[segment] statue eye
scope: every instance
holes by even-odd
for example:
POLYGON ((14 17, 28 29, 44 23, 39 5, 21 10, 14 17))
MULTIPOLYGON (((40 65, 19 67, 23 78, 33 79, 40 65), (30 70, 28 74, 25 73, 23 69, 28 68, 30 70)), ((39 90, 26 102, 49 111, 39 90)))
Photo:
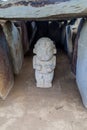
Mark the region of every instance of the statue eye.
POLYGON ((51 51, 54 49, 50 48, 50 52, 51 51))
POLYGON ((48 53, 53 51, 52 50, 52 49, 49 49, 48 53))

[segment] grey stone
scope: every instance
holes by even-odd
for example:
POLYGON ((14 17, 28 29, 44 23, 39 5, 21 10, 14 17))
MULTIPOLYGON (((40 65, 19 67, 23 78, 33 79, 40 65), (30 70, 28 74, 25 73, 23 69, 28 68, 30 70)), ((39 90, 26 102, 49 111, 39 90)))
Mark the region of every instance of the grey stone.
POLYGON ((36 85, 37 87, 46 88, 52 87, 52 82, 54 75, 54 71, 56 64, 56 56, 53 55, 56 54, 56 49, 54 43, 53 45, 53 41, 48 38, 44 37, 45 38, 40 38, 37 42, 33 51, 36 55, 33 57, 33 67, 35 70, 36 85))

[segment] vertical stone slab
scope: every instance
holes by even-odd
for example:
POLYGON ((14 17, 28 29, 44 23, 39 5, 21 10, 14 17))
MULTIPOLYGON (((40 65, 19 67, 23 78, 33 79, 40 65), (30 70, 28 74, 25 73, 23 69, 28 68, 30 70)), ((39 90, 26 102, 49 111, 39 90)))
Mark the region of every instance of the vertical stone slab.
POLYGON ((77 58, 76 73, 76 80, 78 87, 79 90, 81 95, 84 106, 87 108, 87 21, 85 21, 81 30, 80 35, 78 41, 78 47, 77 58))
POLYGON ((7 40, 10 52, 12 65, 13 66, 13 70, 14 74, 19 74, 20 71, 22 67, 23 59, 23 53, 22 44, 21 35, 21 31, 17 29, 17 28, 12 22, 8 21, 3 25, 4 34, 5 32, 6 40, 7 40))
POLYGON ((12 67, 9 60, 9 51, 6 39, 5 40, 5 35, 4 34, 1 25, 0 28, 0 97, 3 99, 5 99, 9 92, 13 86, 14 82, 13 72, 12 71, 12 67))

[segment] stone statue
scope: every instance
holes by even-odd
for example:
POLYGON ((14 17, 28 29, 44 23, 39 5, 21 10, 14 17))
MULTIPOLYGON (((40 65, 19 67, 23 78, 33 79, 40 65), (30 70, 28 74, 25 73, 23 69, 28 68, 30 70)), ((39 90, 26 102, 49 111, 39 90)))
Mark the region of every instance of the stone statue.
POLYGON ((56 50, 55 45, 54 45, 52 40, 48 38, 44 37, 42 38, 40 38, 35 45, 35 47, 33 51, 34 54, 36 54, 33 58, 33 67, 35 70, 36 86, 39 87, 44 88, 48 88, 52 87, 52 82, 54 75, 54 71, 56 64, 56 56, 53 55, 56 54, 56 50))

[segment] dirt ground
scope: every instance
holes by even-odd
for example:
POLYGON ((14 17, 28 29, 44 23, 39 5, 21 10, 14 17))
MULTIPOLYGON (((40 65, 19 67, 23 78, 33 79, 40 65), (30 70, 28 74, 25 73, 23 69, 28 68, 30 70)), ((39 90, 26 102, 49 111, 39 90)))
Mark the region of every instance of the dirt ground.
POLYGON ((87 111, 83 106, 77 87, 75 80, 70 70, 70 65, 68 59, 66 55, 61 53, 57 55, 57 66, 55 71, 55 75, 53 83, 53 87, 48 89, 44 89, 36 88, 35 86, 34 71, 32 67, 32 56, 26 57, 24 61, 23 67, 20 73, 15 79, 15 84, 13 88, 5 101, 0 100, 0 130, 87 130, 87 111))

